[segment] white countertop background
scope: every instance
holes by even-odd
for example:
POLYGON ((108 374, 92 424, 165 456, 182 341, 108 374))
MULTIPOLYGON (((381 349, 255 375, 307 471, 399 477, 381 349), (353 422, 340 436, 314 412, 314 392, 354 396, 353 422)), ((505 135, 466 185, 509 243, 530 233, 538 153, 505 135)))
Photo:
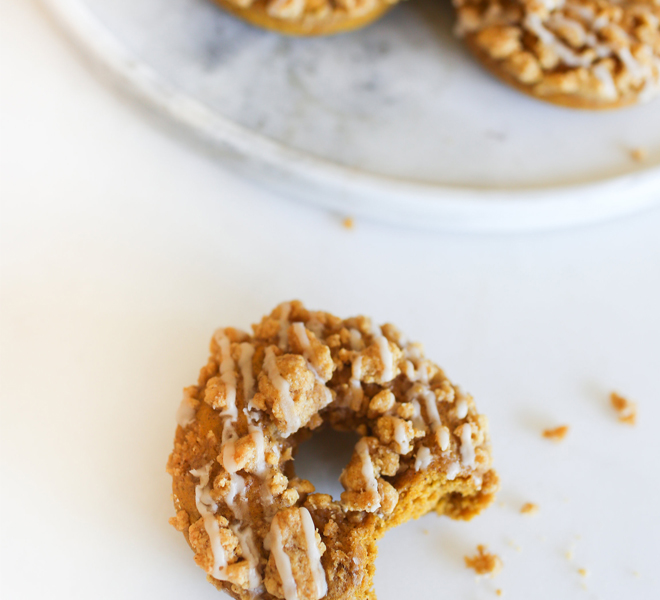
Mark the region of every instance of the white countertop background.
POLYGON ((221 325, 248 326, 283 299, 300 298, 310 307, 346 316, 361 312, 398 325, 470 393, 490 419, 496 464, 504 482, 499 503, 468 525, 430 516, 388 533, 381 544, 375 588, 380 598, 489 599, 499 587, 509 599, 656 598, 660 593, 658 569, 660 420, 660 210, 651 210, 619 221, 559 232, 509 236, 457 236, 393 228, 358 220, 353 231, 341 227, 342 217, 287 200, 242 179, 96 77, 32 1, 6 0, 0 3, 0 165, 1 481, 0 591, 4 598, 217 598, 180 535, 168 525, 170 481, 164 470, 174 431, 174 415, 183 387, 195 382, 213 329, 221 325), (499 577, 476 581, 461 560, 483 542, 505 560, 499 577), (608 405, 608 392, 614 388, 640 403, 640 422, 634 429, 618 423, 608 405), (540 438, 541 429, 565 423, 572 427, 567 439, 558 446, 540 438), (528 500, 541 505, 537 517, 523 517, 517 511, 528 500))

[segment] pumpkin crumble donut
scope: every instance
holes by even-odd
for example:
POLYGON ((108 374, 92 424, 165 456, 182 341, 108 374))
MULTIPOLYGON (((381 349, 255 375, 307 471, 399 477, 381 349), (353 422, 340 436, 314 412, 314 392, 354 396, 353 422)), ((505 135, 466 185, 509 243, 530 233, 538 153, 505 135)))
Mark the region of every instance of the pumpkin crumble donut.
POLYGON ((237 599, 334 600, 376 600, 372 585, 377 540, 390 528, 432 511, 458 519, 470 519, 492 502, 499 480, 492 469, 486 418, 477 413, 472 398, 455 387, 435 364, 425 358, 420 344, 407 342, 394 325, 377 326, 363 316, 343 320, 324 312, 310 312, 296 301, 280 305, 253 327, 253 335, 231 328, 217 330, 212 339, 208 364, 201 369, 198 385, 186 388, 180 408, 174 446, 167 468, 173 479, 173 497, 176 515, 170 522, 184 534, 208 580, 237 599), (297 477, 292 462, 298 445, 323 425, 357 432, 362 436, 340 478, 345 490, 339 500, 316 492, 311 482, 297 477))
POLYGON ((458 12, 458 34, 464 36, 468 45, 480 61, 497 76, 522 91, 540 99, 572 108, 599 109, 617 108, 649 100, 660 92, 660 0, 453 0, 458 12))
POLYGON ((304 36, 327 35, 359 29, 379 18, 399 0, 213 0, 228 12, 254 25, 283 34, 304 36))

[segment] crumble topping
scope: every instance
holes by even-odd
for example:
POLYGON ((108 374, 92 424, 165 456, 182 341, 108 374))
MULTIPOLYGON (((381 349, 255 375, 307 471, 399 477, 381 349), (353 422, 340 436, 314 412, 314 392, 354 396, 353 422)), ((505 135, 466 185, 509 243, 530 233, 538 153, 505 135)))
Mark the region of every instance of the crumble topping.
POLYGON ((578 97, 599 104, 614 103, 634 96, 640 101, 647 101, 660 92, 660 5, 654 0, 624 0, 618 3, 607 0, 453 0, 458 12, 457 33, 466 37, 503 71, 538 96, 566 95, 578 97))
POLYGON ((555 428, 545 429, 542 433, 543 437, 551 440, 555 442, 562 441, 566 436, 569 430, 569 426, 563 425, 555 428))

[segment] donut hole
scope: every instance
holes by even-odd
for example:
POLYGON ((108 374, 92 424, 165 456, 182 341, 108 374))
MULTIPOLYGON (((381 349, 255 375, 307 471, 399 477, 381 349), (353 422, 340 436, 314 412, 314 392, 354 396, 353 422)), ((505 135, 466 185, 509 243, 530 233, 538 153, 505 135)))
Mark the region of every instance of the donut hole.
POLYGON ((345 490, 340 483, 339 478, 343 470, 349 462, 355 447, 361 436, 355 432, 336 431, 330 427, 324 427, 320 430, 315 431, 313 436, 301 444, 295 457, 294 465, 296 473, 299 477, 309 480, 315 487, 317 492, 331 495, 334 500, 339 500, 340 494, 345 490))

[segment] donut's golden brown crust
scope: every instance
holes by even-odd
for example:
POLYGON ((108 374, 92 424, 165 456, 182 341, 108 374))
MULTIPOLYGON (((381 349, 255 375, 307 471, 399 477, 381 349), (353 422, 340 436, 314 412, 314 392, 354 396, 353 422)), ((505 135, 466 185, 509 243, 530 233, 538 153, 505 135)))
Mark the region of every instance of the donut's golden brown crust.
POLYGON ((293 19, 276 18, 267 12, 267 0, 256 0, 250 7, 242 8, 227 0, 212 0, 225 10, 237 17, 255 26, 282 34, 293 36, 319 36, 330 35, 352 31, 366 26, 383 16, 394 4, 381 0, 377 0, 371 10, 360 14, 352 14, 346 11, 336 10, 323 15, 305 14, 299 18, 293 19))
POLYGON ((326 600, 376 600, 372 587, 378 539, 391 528, 432 511, 458 519, 470 519, 491 503, 499 483, 492 468, 486 418, 477 413, 472 398, 453 386, 439 368, 423 356, 420 345, 407 343, 393 326, 374 327, 365 316, 342 320, 327 313, 307 311, 298 301, 281 305, 254 327, 252 336, 234 329, 218 330, 211 343, 211 357, 200 373, 198 384, 184 390, 183 410, 167 470, 172 476, 176 515, 171 521, 195 551, 195 560, 208 574, 209 582, 240 600, 247 600, 258 584, 263 600, 282 599, 284 582, 273 548, 273 527, 280 531, 284 553, 288 557, 300 600, 317 600, 314 564, 300 527, 306 510, 312 519, 321 570, 328 586, 326 600), (340 500, 315 492, 311 482, 296 477, 292 459, 300 443, 322 425, 359 432, 362 437, 340 479, 345 489, 340 500), (212 536, 221 547, 227 566, 214 572, 215 551, 212 536), (256 430, 263 432, 263 464, 253 438, 256 430), (291 402, 287 410, 279 378, 286 380, 291 402), (258 556, 250 556, 250 545, 238 535, 247 531, 258 556), (229 494, 236 476, 244 490, 234 495, 229 494))

